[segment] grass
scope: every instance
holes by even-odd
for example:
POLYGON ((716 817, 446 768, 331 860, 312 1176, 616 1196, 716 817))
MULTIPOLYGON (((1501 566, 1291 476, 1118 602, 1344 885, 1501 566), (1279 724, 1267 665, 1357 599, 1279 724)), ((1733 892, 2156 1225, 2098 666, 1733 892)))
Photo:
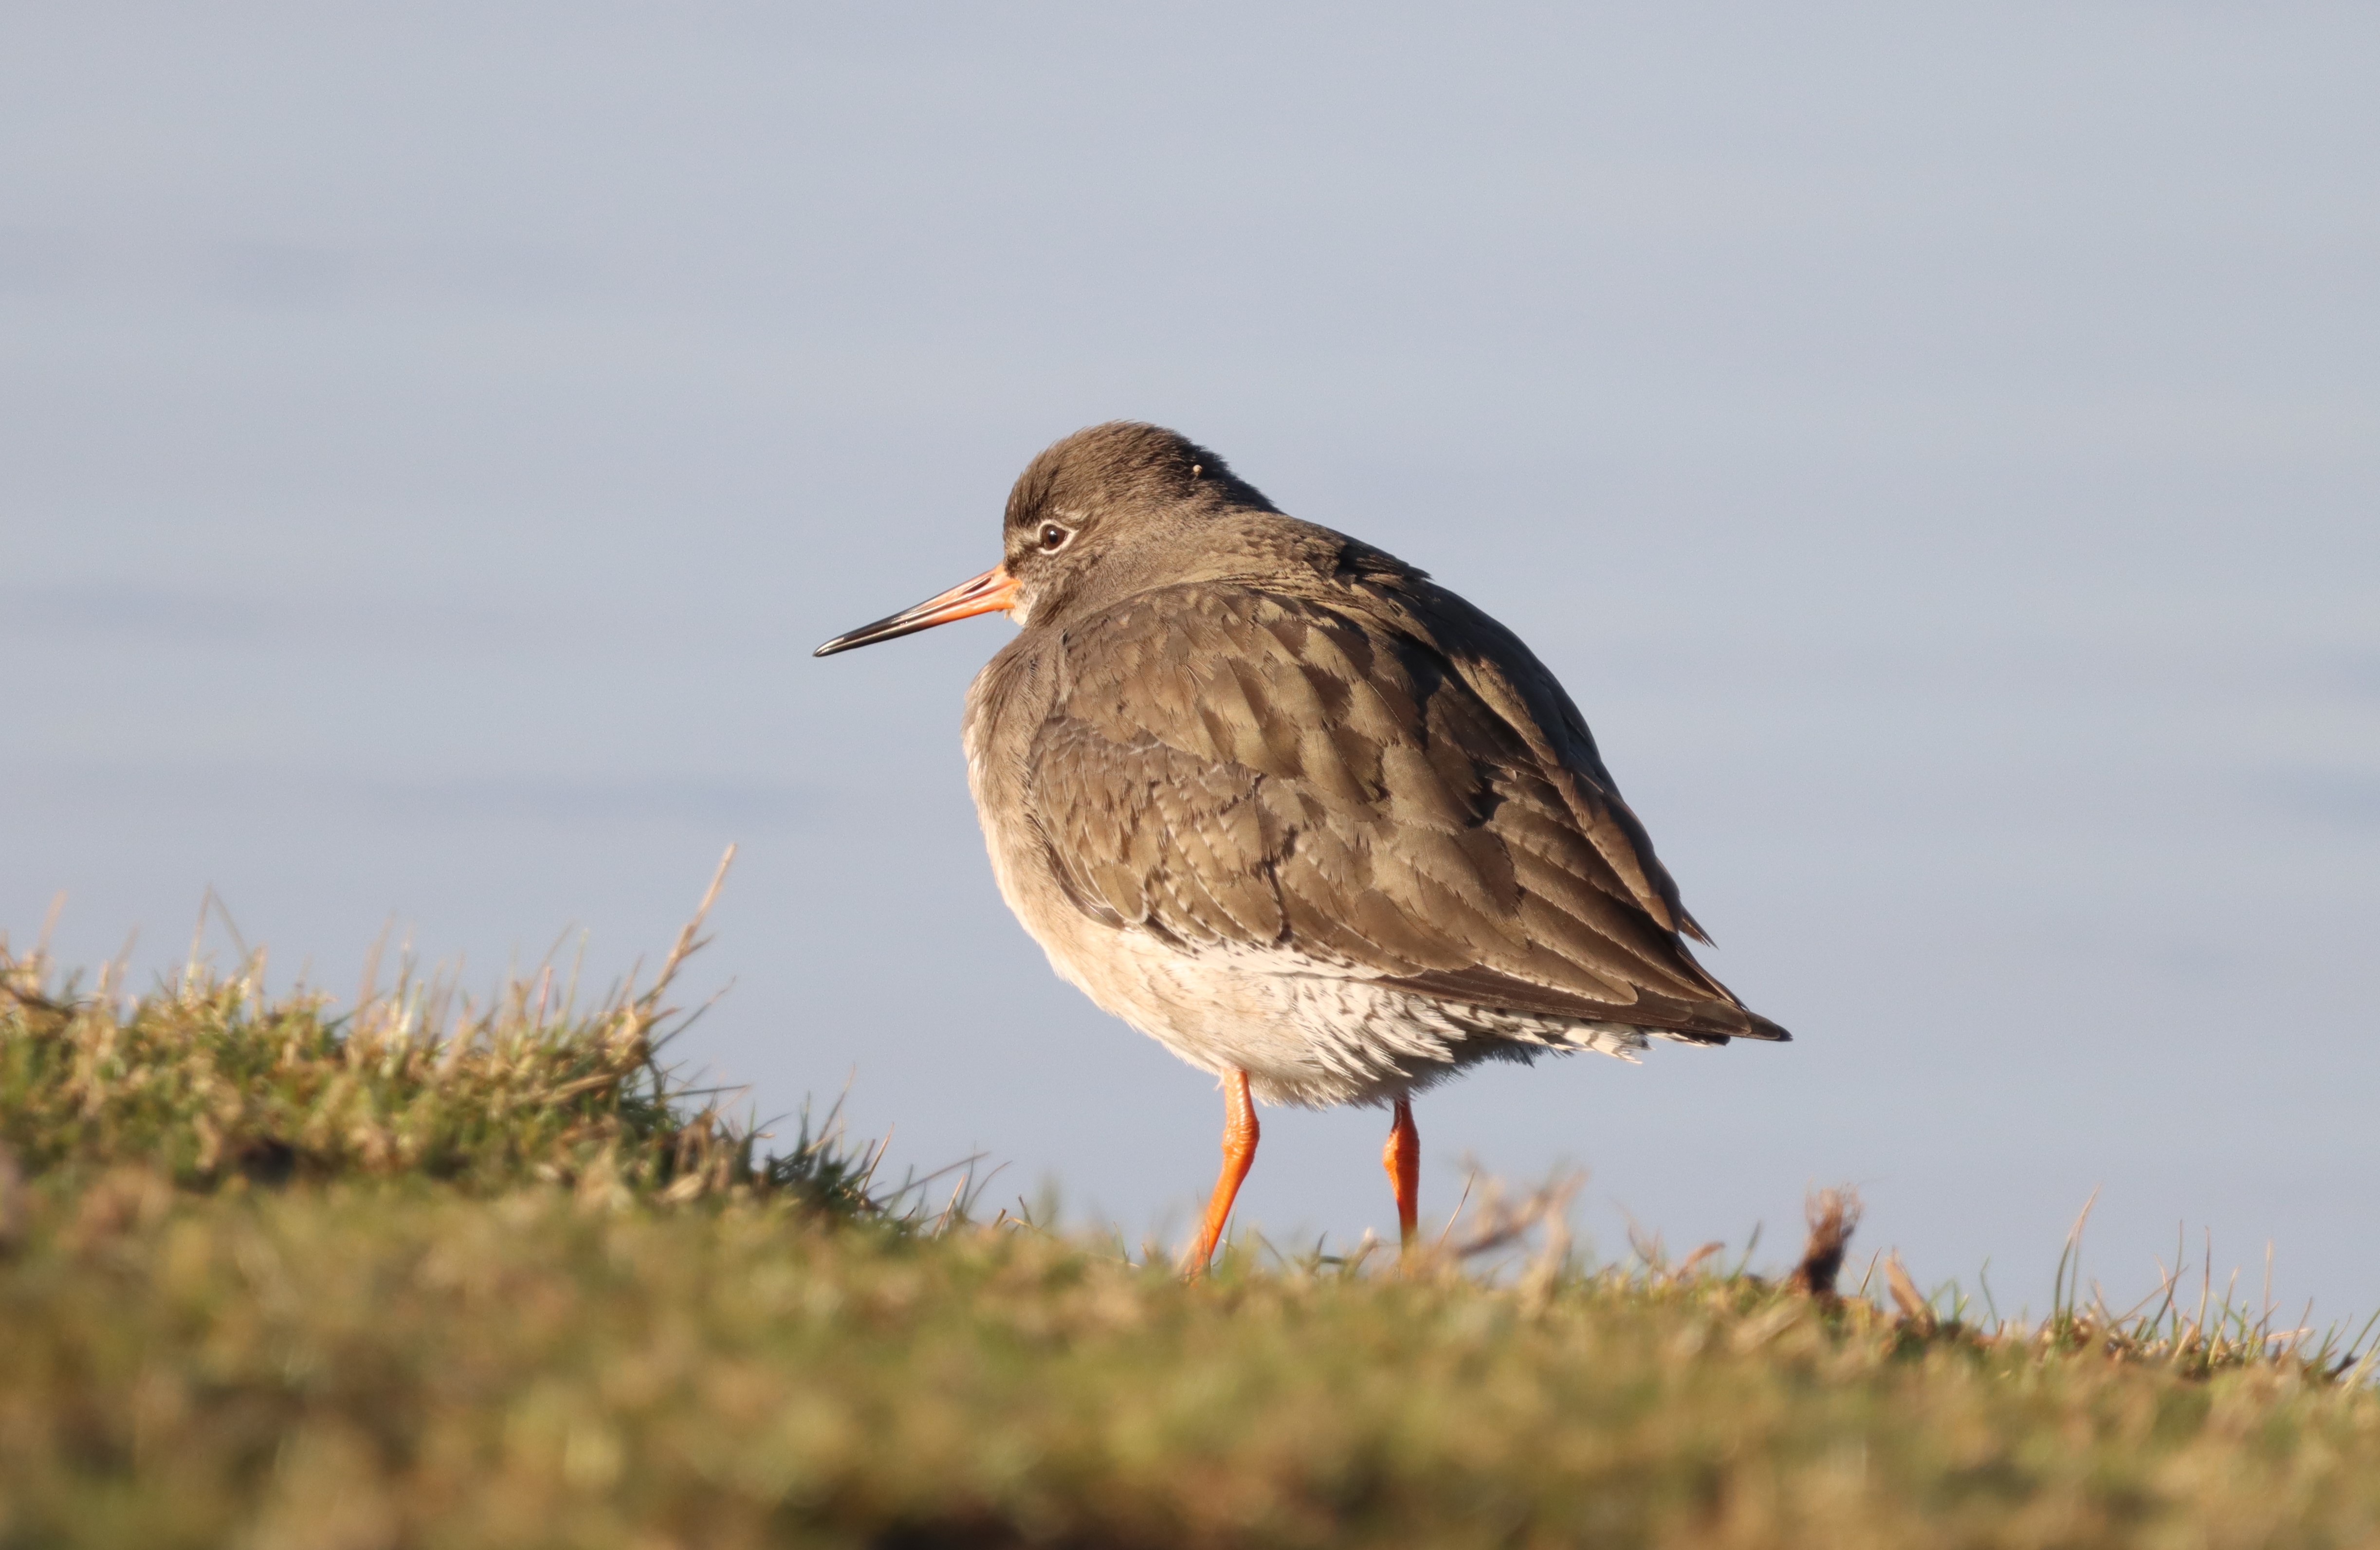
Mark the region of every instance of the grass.
POLYGON ((1767 1278, 1707 1254, 1592 1265, 1560 1233, 1561 1192, 1481 1203, 1439 1248, 1401 1267, 1381 1252, 1284 1259, 1235 1249, 1206 1281, 1186 1285, 1161 1256, 947 1208, 869 1181, 872 1152, 808 1130, 773 1157, 655 1062, 672 1023, 662 999, 692 927, 649 990, 622 989, 589 1011, 530 981, 476 1011, 407 977, 341 1017, 317 997, 261 995, 255 973, 190 974, 145 996, 78 995, 36 963, 6 969, 0 1029, 0 1545, 322 1547, 881 1545, 2358 1545, 2380 1542, 2380 1399, 2352 1339, 2309 1337, 2175 1276, 2148 1307, 2119 1313, 2081 1299, 2063 1272, 2049 1317, 2025 1325, 1921 1293, 1893 1258, 1876 1262, 1877 1301, 1836 1287, 1856 1203, 1821 1200, 1799 1265, 1767 1278))
POLYGON ((735 1127, 658 1059, 684 1024, 663 1004, 719 887, 717 879, 647 989, 625 985, 582 1009, 574 975, 558 984, 552 969, 506 984, 485 1008, 401 964, 393 988, 368 988, 344 1016, 318 991, 265 998, 261 953, 225 975, 191 964, 175 983, 129 999, 103 980, 91 995, 57 984, 41 954, 12 962, 0 942, 0 1144, 21 1169, 71 1183, 125 1163, 140 1165, 187 1189, 365 1178, 430 1180, 480 1195, 533 1181, 683 1202, 735 1189, 775 1189, 846 1216, 863 1209, 872 1154, 855 1155, 805 1125, 790 1152, 758 1156, 753 1133, 735 1127))

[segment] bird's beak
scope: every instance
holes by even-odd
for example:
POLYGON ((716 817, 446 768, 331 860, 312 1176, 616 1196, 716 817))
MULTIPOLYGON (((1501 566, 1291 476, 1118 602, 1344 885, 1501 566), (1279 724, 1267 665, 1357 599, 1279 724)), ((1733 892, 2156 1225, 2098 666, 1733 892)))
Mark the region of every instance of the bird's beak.
POLYGON ((814 656, 820 657, 897 637, 976 614, 1008 611, 1016 600, 1017 582, 1001 564, 910 608, 833 638, 815 649, 814 656))

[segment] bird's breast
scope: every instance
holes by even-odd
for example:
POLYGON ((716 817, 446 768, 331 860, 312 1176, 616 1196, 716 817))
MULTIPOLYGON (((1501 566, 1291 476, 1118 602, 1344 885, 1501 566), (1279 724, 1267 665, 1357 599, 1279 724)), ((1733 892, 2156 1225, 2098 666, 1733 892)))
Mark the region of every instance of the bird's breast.
POLYGON ((1013 914, 1049 954, 1061 975, 1080 986, 1085 984, 1079 966, 1096 951, 1090 935, 1105 930, 1067 901, 1048 862, 1031 812, 1028 763, 1036 729, 1048 715, 1053 700, 1056 662, 1051 653, 1034 649, 1029 636, 1021 635, 980 670, 968 692, 962 731, 970 786, 996 884, 1013 914))

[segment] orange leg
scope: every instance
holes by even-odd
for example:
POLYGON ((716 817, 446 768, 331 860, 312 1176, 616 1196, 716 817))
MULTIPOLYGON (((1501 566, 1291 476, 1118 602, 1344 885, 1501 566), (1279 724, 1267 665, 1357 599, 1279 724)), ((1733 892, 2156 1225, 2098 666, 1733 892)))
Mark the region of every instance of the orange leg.
POLYGON ((1413 1120, 1409 1099, 1398 1099, 1394 1106, 1394 1119, 1383 1153, 1383 1165, 1390 1177, 1397 1204, 1402 1244, 1409 1249, 1416 1237, 1419 1138, 1413 1120))
POLYGON ((1221 1144, 1223 1160, 1186 1273, 1194 1278, 1204 1274, 1221 1238, 1239 1189, 1252 1164, 1260 1133, 1245 1070, 1233 1069, 1225 1076, 1226 1118, 1221 1144))

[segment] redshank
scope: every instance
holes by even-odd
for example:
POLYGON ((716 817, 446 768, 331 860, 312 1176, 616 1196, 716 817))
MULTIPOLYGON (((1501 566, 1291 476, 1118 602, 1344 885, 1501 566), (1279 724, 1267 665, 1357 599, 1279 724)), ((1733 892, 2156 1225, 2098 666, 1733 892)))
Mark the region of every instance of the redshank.
POLYGON ((1023 628, 973 680, 963 722, 971 788, 1002 895, 1058 971, 1099 1005, 1221 1080, 1226 1102, 1222 1166, 1188 1263, 1196 1275, 1209 1262, 1259 1139, 1254 1103, 1386 1106, 1393 1114, 1384 1155, 1406 1244, 1416 1230, 1418 1153, 1413 1095, 1476 1062, 1588 1049, 1630 1059, 1654 1037, 1702 1045, 1790 1035, 1746 1007, 1697 963, 1682 938, 1707 940, 1605 768, 1585 721, 1553 675, 1512 633, 1411 565, 1346 535, 1288 516, 1212 453, 1168 429, 1115 421, 1069 435, 1034 458, 1008 496, 1001 563, 976 578, 818 648, 820 657, 980 613, 1005 611, 1023 628))

